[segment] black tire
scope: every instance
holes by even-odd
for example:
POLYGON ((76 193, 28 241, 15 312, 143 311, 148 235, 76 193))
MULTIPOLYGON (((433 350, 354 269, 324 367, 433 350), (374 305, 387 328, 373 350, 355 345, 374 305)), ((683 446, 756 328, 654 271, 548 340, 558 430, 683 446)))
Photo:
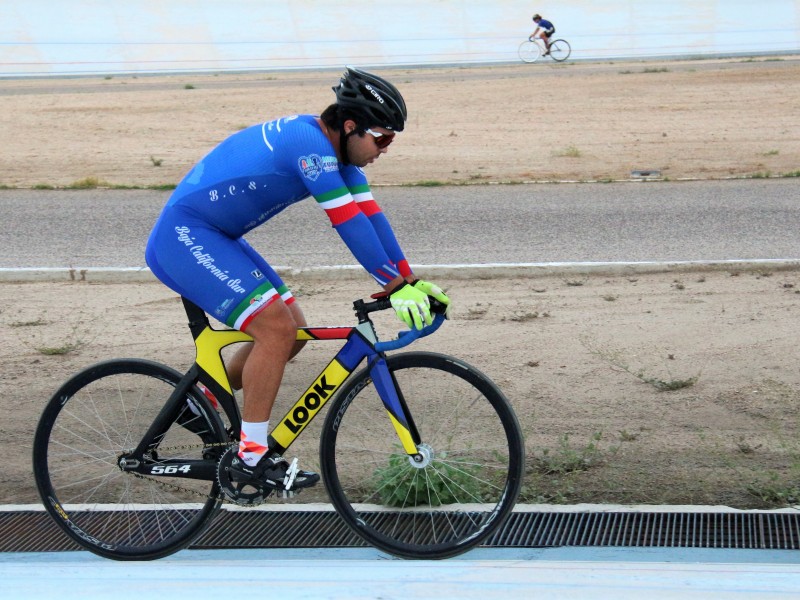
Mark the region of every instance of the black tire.
MULTIPOLYGON (((33 448, 33 466, 36 483, 45 508, 67 535, 81 546, 104 557, 121 560, 156 559, 172 553, 188 545, 200 532, 219 506, 219 487, 216 481, 175 478, 148 477, 124 471, 117 465, 117 457, 134 449, 181 378, 181 374, 161 364, 139 359, 120 359, 97 364, 75 375, 60 388, 46 406, 36 430, 33 448)), ((164 459, 202 459, 202 440, 224 442, 226 435, 221 420, 204 395, 193 386, 187 394, 200 416, 191 411, 186 403, 180 417, 173 422, 160 441, 152 458, 155 464, 164 459)))
POLYGON ((550 43, 550 55, 553 60, 557 62, 562 62, 568 59, 571 53, 571 49, 570 44, 565 40, 561 39, 557 39, 550 43))
POLYGON ((481 543, 505 521, 516 501, 524 473, 524 444, 518 421, 506 397, 485 375, 458 359, 435 353, 413 352, 391 356, 387 362, 420 435, 423 452, 431 457, 425 466, 415 465, 401 446, 367 369, 358 372, 336 396, 326 417, 321 440, 320 461, 324 481, 333 504, 348 526, 371 545, 399 557, 418 559, 444 558, 460 554, 481 543))
POLYGON ((526 63, 534 63, 541 57, 541 46, 535 42, 528 40, 521 43, 518 49, 518 54, 521 60, 526 63))

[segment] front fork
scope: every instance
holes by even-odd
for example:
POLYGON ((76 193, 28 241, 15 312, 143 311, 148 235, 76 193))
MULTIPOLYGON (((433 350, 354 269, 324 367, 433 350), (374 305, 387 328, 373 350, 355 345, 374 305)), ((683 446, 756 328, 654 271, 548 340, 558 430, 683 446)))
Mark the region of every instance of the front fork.
POLYGON ((421 463, 425 461, 422 451, 423 447, 422 441, 407 405, 400 387, 393 373, 389 370, 388 365, 384 356, 379 356, 370 364, 370 375, 389 416, 393 426, 404 449, 414 463, 421 463))

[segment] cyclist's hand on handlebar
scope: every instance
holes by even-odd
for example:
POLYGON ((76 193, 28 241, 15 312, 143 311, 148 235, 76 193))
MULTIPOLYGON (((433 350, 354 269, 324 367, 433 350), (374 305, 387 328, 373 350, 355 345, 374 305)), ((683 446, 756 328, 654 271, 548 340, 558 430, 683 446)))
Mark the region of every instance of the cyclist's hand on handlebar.
POLYGON ((449 317, 450 306, 451 302, 449 298, 439 286, 430 282, 422 280, 417 280, 413 285, 418 290, 424 293, 437 301, 446 307, 444 313, 445 317, 449 317))
POLYGON ((427 293, 404 281, 392 291, 389 296, 391 304, 399 318, 410 328, 419 330, 432 323, 432 317, 430 311, 430 302, 427 293))

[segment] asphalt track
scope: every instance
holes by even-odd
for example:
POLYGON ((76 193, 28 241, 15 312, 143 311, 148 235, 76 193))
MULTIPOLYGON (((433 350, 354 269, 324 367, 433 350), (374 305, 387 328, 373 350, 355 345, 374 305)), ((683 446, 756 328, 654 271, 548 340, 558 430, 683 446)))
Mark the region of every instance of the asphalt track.
MULTIPOLYGON (((186 550, 155 562, 113 562, 85 552, 0 554, 2 598, 70 600, 168 598, 198 600, 236 595, 315 599, 403 598, 472 599, 629 599, 702 598, 783 599, 800 597, 800 555, 798 551, 664 548, 563 548, 549 549, 481 548, 447 561, 402 561, 371 550, 186 550)), ((522 269, 621 264, 699 265, 732 260, 755 264, 783 265, 800 263, 800 210, 797 206, 797 180, 534 186, 426 189, 388 188, 382 192, 409 247, 419 249, 420 262, 440 262, 452 268, 522 269)), ((0 191, 0 206, 7 223, 0 250, 0 280, 19 279, 21 272, 54 280, 79 267, 122 279, 141 272, 141 241, 166 196, 158 192, 44 192, 0 191)), ((342 262, 329 237, 322 227, 305 228, 311 212, 288 216, 283 223, 290 238, 279 238, 279 228, 264 228, 259 246, 281 248, 301 231, 306 242, 297 255, 279 253, 278 262, 309 268, 329 268, 342 262)))
MULTIPOLYGON (((797 202, 800 179, 773 179, 673 182, 635 182, 600 184, 536 184, 499 186, 383 187, 374 191, 413 265, 469 265, 695 261, 800 259, 800 207, 797 202)), ((5 225, 0 241, 0 268, 135 268, 144 266, 144 246, 151 227, 170 193, 147 190, 86 190, 82 191, 0 190, 0 211, 5 225)), ((275 267, 286 266, 302 269, 355 264, 354 260, 313 200, 296 204, 248 234, 247 239, 275 267)))

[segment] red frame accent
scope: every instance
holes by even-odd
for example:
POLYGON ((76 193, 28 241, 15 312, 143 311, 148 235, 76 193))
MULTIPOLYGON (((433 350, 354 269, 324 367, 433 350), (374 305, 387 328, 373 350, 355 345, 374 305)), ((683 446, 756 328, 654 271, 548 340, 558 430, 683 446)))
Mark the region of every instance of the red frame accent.
POLYGON ((347 339, 347 338, 355 328, 353 327, 305 327, 300 330, 304 331, 316 339, 323 339, 327 340, 336 339, 347 339))

